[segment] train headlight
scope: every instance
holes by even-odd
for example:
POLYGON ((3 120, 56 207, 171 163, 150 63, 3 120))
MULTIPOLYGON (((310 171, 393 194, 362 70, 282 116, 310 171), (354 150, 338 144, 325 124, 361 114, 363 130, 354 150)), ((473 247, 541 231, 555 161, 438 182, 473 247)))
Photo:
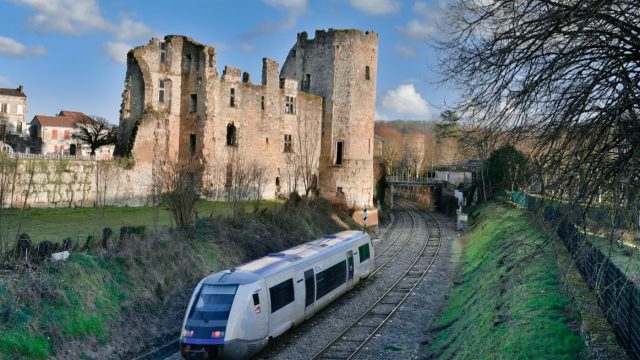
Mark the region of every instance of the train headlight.
POLYGON ((220 330, 214 330, 211 335, 213 339, 214 338, 219 338, 223 336, 224 336, 224 332, 220 330))

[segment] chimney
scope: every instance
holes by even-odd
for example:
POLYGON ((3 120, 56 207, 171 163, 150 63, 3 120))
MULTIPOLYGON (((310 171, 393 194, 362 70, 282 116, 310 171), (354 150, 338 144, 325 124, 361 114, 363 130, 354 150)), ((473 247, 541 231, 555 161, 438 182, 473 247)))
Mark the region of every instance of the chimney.
POLYGON ((19 85, 17 89, 18 92, 22 94, 24 94, 24 87, 21 85, 19 85))

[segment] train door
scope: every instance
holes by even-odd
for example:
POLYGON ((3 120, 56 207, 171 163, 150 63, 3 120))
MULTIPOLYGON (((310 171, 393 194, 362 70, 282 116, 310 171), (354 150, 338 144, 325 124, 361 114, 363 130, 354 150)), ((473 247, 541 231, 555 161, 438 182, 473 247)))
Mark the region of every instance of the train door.
POLYGON ((251 303, 253 311, 255 315, 255 321, 252 321, 252 327, 254 331, 258 336, 262 337, 266 337, 268 334, 268 315, 269 307, 267 303, 266 291, 260 288, 253 293, 251 303))
POLYGON ((314 314, 316 289, 314 272, 312 268, 304 272, 305 292, 305 316, 307 320, 314 314))
POLYGON ((347 288, 351 288, 353 286, 354 268, 353 251, 349 250, 346 255, 347 257, 347 272, 348 270, 347 277, 347 288))

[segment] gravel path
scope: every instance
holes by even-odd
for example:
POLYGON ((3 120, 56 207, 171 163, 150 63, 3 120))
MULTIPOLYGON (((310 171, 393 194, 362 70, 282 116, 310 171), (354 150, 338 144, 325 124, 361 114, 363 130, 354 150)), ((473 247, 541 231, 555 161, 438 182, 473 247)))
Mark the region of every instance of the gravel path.
MULTIPOLYGON (((397 251, 400 243, 408 243, 386 266, 372 277, 362 282, 355 288, 311 319, 295 329, 289 334, 279 338, 272 342, 269 347, 259 354, 255 359, 309 359, 324 347, 332 339, 376 301, 409 267, 423 245, 428 233, 426 223, 416 211, 396 211, 394 224, 381 231, 379 239, 373 241, 377 254, 388 248, 385 253, 376 263, 380 264, 397 251)), ((419 357, 421 344, 428 335, 428 328, 444 301, 444 297, 451 287, 454 269, 452 265, 452 245, 458 237, 452 221, 438 214, 433 214, 441 221, 443 242, 440 252, 431 269, 404 305, 355 358, 362 359, 410 359, 419 357)), ((180 355, 176 354, 166 359, 175 360, 180 359, 180 355)))

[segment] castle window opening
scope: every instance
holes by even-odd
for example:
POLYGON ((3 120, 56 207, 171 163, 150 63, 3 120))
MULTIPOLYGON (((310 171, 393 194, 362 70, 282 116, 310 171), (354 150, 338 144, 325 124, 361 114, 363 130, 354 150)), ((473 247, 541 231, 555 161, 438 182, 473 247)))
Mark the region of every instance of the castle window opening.
POLYGON ((266 137, 266 142, 267 146, 269 143, 269 139, 270 138, 266 137))
POLYGON ((191 94, 190 97, 190 101, 189 112, 191 112, 192 113, 197 111, 197 94, 191 94))
POLYGON ((185 59, 184 70, 185 73, 189 73, 191 69, 192 58, 191 55, 186 55, 185 59))
POLYGON ((208 62, 208 66, 209 68, 213 68, 214 66, 214 55, 213 51, 209 51, 208 62))
POLYGON ((290 134, 285 134, 284 137, 284 152, 292 152, 292 135, 290 134))
POLYGON ((227 163, 226 170, 226 180, 225 185, 226 187, 230 187, 232 186, 233 174, 233 164, 231 163, 227 163))
POLYGON ((281 189, 280 182, 280 177, 276 177, 275 182, 276 188, 276 192, 280 192, 280 187, 281 189))
POLYGON ((264 96, 261 96, 261 109, 264 110, 265 108, 265 100, 264 96))
POLYGON ((292 50, 292 56, 295 57, 296 55, 296 50, 294 50, 296 49, 292 50))
POLYGON ((311 79, 311 75, 310 74, 306 74, 305 79, 303 79, 302 86, 302 91, 306 91, 308 92, 310 88, 311 79))
POLYGON ((236 129, 235 124, 231 123, 227 125, 226 141, 226 145, 229 146, 237 146, 237 142, 236 129))
POLYGON ((160 56, 160 63, 162 63, 162 64, 166 62, 166 44, 165 42, 161 42, 160 45, 160 51, 161 49, 160 56))
POLYGON ((295 114, 295 97, 290 96, 286 96, 285 101, 285 113, 290 114, 295 114))
POLYGON ((235 90, 236 89, 232 88, 230 90, 230 107, 235 107, 235 90))
POLYGON ((190 139, 189 137, 190 143, 189 141, 190 149, 190 154, 192 157, 195 156, 196 150, 196 135, 194 134, 190 134, 190 139))
POLYGON ((164 80, 159 80, 159 102, 162 103, 164 102, 165 90, 165 84, 164 80))
POLYGON ((370 80, 370 66, 366 66, 365 69, 365 78, 366 80, 370 80))
POLYGON ((344 144, 344 143, 340 141, 341 142, 337 142, 336 153, 336 158, 335 165, 342 165, 343 158, 344 144))

